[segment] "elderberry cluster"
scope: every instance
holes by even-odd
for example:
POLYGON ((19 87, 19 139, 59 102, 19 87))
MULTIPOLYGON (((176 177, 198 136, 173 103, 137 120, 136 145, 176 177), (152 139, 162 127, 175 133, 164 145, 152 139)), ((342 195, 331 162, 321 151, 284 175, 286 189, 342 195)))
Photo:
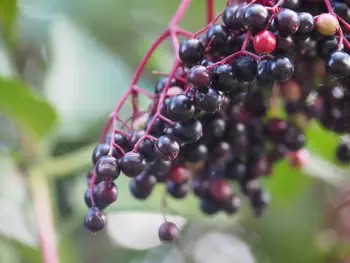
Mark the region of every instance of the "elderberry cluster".
MULTIPOLYGON (((230 215, 237 212, 242 200, 248 200, 256 215, 261 215, 269 200, 269 196, 260 185, 259 178, 270 175, 275 163, 286 157, 296 166, 302 165, 301 155, 306 142, 304 133, 310 120, 316 119, 327 129, 340 134, 350 133, 350 54, 346 22, 350 20, 350 10, 345 2, 322 2, 291 0, 276 3, 261 0, 248 3, 233 4, 226 7, 219 22, 214 21, 205 28, 180 44, 178 52, 179 60, 172 74, 163 76, 155 83, 153 100, 147 112, 132 117, 132 128, 126 131, 112 130, 95 149, 92 156, 93 166, 88 175, 89 187, 85 194, 85 200, 89 210, 85 218, 85 227, 94 232, 101 230, 106 222, 102 210, 117 200, 118 191, 113 181, 122 173, 130 178, 130 191, 136 199, 144 200, 150 196, 155 184, 164 184, 169 198, 184 199, 191 191, 198 199, 200 208, 205 214, 212 215, 222 211, 230 215), (346 23, 339 24, 339 19, 346 23), (282 102, 282 110, 278 102, 282 102)), ((159 229, 160 240, 172 241, 179 234, 175 224, 166 221, 159 229)), ((337 150, 337 158, 344 163, 350 163, 350 142, 343 139, 337 150)))

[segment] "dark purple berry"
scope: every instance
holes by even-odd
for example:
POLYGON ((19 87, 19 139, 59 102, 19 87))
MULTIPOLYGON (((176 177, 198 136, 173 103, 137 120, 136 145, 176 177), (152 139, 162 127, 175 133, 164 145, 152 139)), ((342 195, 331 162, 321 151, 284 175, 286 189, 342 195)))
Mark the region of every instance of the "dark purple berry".
MULTIPOLYGON (((103 144, 98 144, 95 148, 92 155, 92 160, 94 165, 96 165, 96 164, 101 157, 106 156, 109 154, 110 150, 110 145, 106 143, 101 143, 103 144)), ((116 157, 114 158, 119 158, 122 156, 120 152, 116 149, 113 146, 112 149, 112 156, 116 157)))
POLYGON ((254 33, 255 33, 265 28, 268 22, 268 19, 269 15, 267 10, 263 5, 257 4, 253 4, 245 8, 245 10, 242 17, 242 22, 244 26, 254 33))
POLYGON ((219 92, 212 88, 210 88, 205 91, 201 92, 200 90, 197 90, 195 94, 195 105, 200 109, 206 112, 213 113, 219 110, 222 102, 222 97, 219 92))
POLYGON ((177 138, 179 142, 186 143, 193 143, 199 140, 201 137, 203 133, 203 128, 201 122, 197 120, 188 120, 190 121, 182 122, 176 122, 174 126, 172 128, 172 132, 176 139, 177 138))
POLYGON ((257 74, 257 62, 252 56, 246 55, 245 56, 241 56, 234 60, 232 64, 232 69, 234 76, 239 80, 237 81, 246 82, 251 82, 256 78, 257 74))
POLYGON ((277 14, 274 20, 274 24, 276 28, 282 36, 287 36, 296 32, 297 32, 298 29, 300 25, 300 23, 298 15, 295 11, 288 9, 281 9, 277 14))
POLYGON ((136 177, 131 179, 129 187, 130 187, 131 194, 137 199, 143 200, 148 198, 152 192, 154 186, 157 180, 154 176, 149 173, 145 171, 136 177))
POLYGON ((204 47, 200 41, 201 40, 196 39, 192 39, 184 40, 181 44, 179 50, 179 56, 182 61, 187 64, 195 64, 197 63, 203 58, 204 54, 204 47))
POLYGON ((180 150, 180 146, 179 143, 170 137, 166 135, 159 137, 155 145, 155 149, 158 156, 160 158, 164 160, 171 160, 175 159, 178 155, 180 150))
POLYGON ((226 92, 230 92, 234 90, 237 84, 237 80, 234 76, 232 70, 232 66, 228 64, 224 64, 218 66, 214 68, 213 75, 213 80, 212 87, 220 91, 226 92))
POLYGON ((350 73, 350 55, 342 51, 334 51, 330 56, 330 57, 326 63, 326 71, 331 75, 337 77, 344 77, 349 75, 350 73))
POLYGON ((220 205, 216 202, 214 200, 206 199, 201 199, 201 202, 200 207, 202 212, 208 215, 213 215, 217 213, 220 209, 220 205))
POLYGON ((205 87, 209 85, 211 81, 211 76, 209 70, 204 66, 200 65, 196 65, 189 70, 187 77, 188 82, 197 87, 205 87))
POLYGON ((206 160, 208 155, 208 149, 206 145, 202 143, 198 143, 194 144, 190 144, 185 146, 181 151, 186 161, 186 162, 195 163, 206 160))
POLYGON ((313 16, 309 13, 305 12, 302 12, 298 14, 298 16, 300 24, 297 32, 301 34, 307 34, 313 31, 314 27, 314 20, 313 16))
POLYGON ((229 40, 230 33, 223 25, 219 24, 214 24, 216 25, 211 26, 207 32, 207 38, 209 43, 210 41, 210 47, 216 51, 220 51, 221 49, 225 49, 228 43, 228 38, 229 40))
POLYGON ((95 186, 94 196, 94 200, 99 208, 108 206, 117 200, 118 192, 117 186, 112 182, 108 182, 104 181, 99 183, 99 184, 95 186))
POLYGON ((173 197, 177 199, 182 199, 186 197, 188 195, 189 191, 189 187, 188 183, 180 183, 180 184, 170 181, 168 181, 167 184, 167 192, 173 197))
POLYGON ((156 160, 157 156, 155 152, 154 147, 155 141, 147 138, 140 142, 138 149, 140 153, 144 158, 146 161, 147 162, 153 162, 156 160))
POLYGON ((280 81, 286 81, 290 79, 293 75, 294 71, 294 67, 293 64, 288 57, 278 57, 274 59, 273 59, 270 64, 270 69, 271 75, 275 80, 280 81))
POLYGON ((222 208, 226 213, 231 215, 237 212, 241 205, 241 201, 239 196, 233 194, 232 196, 227 199, 229 200, 224 201, 222 205, 222 208))
POLYGON ((158 234, 160 241, 165 242, 171 242, 179 238, 180 231, 179 230, 175 224, 171 222, 164 222, 159 228, 158 234))
POLYGON ((120 161, 120 164, 122 172, 129 177, 134 177, 140 174, 146 167, 146 162, 144 158, 142 157, 140 153, 134 152, 133 153, 132 151, 125 154, 120 161))
POLYGON ((171 120, 176 121, 185 121, 190 119, 194 116, 195 110, 195 108, 192 101, 191 101, 189 97, 184 94, 180 94, 172 97, 169 102, 167 109, 168 115, 171 120))
POLYGON ((156 176, 160 176, 165 174, 170 170, 171 166, 171 161, 165 160, 157 159, 154 163, 150 165, 149 169, 149 173, 152 174, 156 176))
POLYGON ((349 164, 350 162, 350 143, 347 141, 343 141, 345 142, 341 142, 337 147, 336 152, 336 156, 338 161, 344 164, 349 164))
POLYGON ((105 178, 108 180, 114 180, 119 177, 120 173, 120 166, 117 159, 115 157, 111 156, 105 156, 101 158, 100 158, 96 165, 96 173, 99 178, 105 178))
POLYGON ((84 225, 86 229, 92 232, 97 232, 103 229, 105 224, 106 219, 104 214, 99 208, 95 207, 91 207, 86 214, 84 220, 84 225))
POLYGON ((223 15, 223 21, 226 27, 235 30, 239 30, 243 28, 242 19, 243 14, 245 10, 246 4, 234 4, 225 8, 223 15))

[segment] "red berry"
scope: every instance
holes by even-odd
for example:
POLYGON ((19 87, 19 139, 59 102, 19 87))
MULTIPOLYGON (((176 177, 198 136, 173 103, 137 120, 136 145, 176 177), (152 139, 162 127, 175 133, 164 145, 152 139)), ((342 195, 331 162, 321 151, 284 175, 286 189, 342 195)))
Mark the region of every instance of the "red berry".
POLYGON ((169 180, 177 184, 180 184, 188 181, 188 180, 191 176, 191 171, 183 166, 176 166, 172 168, 169 173, 169 180))
POLYGON ((253 44, 254 50, 258 53, 271 53, 276 47, 276 39, 275 35, 271 32, 267 30, 262 30, 254 36, 253 40, 253 44))
POLYGON ((209 190, 210 193, 212 197, 216 200, 221 201, 225 201, 229 199, 227 198, 230 198, 232 194, 232 190, 230 185, 226 180, 220 179, 218 180, 216 180, 210 183, 209 190))

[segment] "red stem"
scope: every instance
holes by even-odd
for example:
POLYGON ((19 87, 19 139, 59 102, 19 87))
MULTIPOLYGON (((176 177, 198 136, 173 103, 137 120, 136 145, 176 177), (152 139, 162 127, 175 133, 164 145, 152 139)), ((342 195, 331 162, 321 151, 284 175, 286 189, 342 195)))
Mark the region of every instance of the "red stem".
POLYGON ((207 24, 208 24, 213 20, 214 16, 214 0, 207 0, 207 24))

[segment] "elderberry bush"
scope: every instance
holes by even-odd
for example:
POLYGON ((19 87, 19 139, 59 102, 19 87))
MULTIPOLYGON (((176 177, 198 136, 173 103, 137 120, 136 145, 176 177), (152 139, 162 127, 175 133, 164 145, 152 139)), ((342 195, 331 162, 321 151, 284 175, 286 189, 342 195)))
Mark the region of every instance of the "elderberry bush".
MULTIPOLYGON (((269 201, 268 192, 260 185, 260 178, 270 176, 276 163, 287 157, 291 165, 301 167, 304 163, 306 140, 305 131, 311 121, 317 121, 326 129, 339 134, 350 133, 350 76, 349 11, 346 3, 338 2, 280 1, 276 2, 260 0, 248 3, 242 2, 225 6, 223 13, 197 33, 188 32, 173 25, 156 41, 155 46, 169 35, 174 43, 178 42, 176 34, 187 37, 179 45, 171 72, 162 74, 156 83, 152 94, 137 86, 137 81, 145 63, 141 64, 130 87, 109 118, 101 138, 92 155, 93 168, 88 173, 88 188, 85 194, 85 200, 89 209, 84 222, 87 229, 93 232, 101 230, 105 223, 104 209, 117 200, 118 192, 116 183, 119 176, 130 176, 130 191, 136 199, 144 200, 151 196, 155 185, 163 185, 167 193, 167 198, 184 199, 191 193, 198 198, 198 206, 204 214, 210 216, 218 213, 235 214, 244 202, 249 202, 255 215, 261 216, 269 201), (129 121, 122 120, 118 113, 128 97, 132 98, 133 110, 129 121), (137 95, 142 93, 149 97, 151 102, 148 109, 142 111, 138 108, 137 95)), ((172 222, 164 222, 159 229, 159 238, 164 241, 172 241, 179 236, 178 230, 172 222)), ((341 163, 350 163, 350 140, 342 140, 334 153, 341 163)), ((180 9, 176 13, 173 21, 178 21, 180 9)), ((146 60, 153 50, 146 55, 146 60)))

